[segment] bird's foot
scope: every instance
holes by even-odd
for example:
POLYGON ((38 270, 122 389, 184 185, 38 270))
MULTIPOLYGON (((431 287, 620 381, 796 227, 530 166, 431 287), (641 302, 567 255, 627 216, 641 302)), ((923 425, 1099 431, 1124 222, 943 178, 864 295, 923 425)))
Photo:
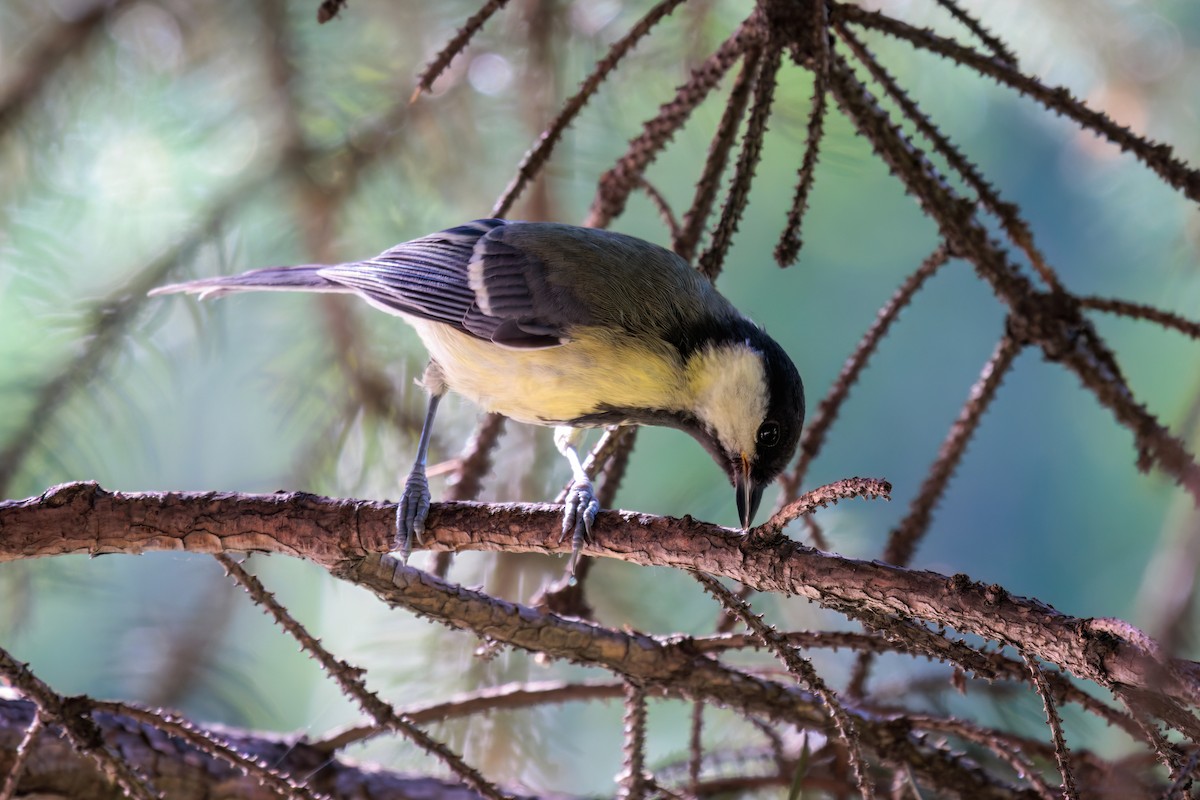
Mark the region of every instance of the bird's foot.
POLYGON ((414 469, 407 479, 402 497, 397 506, 395 549, 399 551, 402 563, 406 563, 411 551, 414 538, 418 544, 423 544, 423 535, 425 528, 425 522, 430 506, 431 495, 427 479, 423 469, 414 469))
POLYGON ((596 498, 591 481, 586 479, 576 479, 572 484, 566 496, 562 532, 558 541, 563 541, 568 532, 572 533, 572 552, 568 568, 569 584, 575 585, 575 570, 583 543, 591 540, 592 527, 600 506, 596 498))

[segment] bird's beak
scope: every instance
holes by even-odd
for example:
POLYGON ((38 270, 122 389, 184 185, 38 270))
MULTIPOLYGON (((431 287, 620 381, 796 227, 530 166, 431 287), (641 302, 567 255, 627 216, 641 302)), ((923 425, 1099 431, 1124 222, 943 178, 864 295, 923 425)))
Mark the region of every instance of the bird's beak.
POLYGON ((752 479, 750 473, 750 461, 746 455, 742 453, 740 461, 740 469, 735 471, 735 488, 737 508, 740 522, 744 531, 749 529, 761 501, 764 487, 756 484, 752 479))

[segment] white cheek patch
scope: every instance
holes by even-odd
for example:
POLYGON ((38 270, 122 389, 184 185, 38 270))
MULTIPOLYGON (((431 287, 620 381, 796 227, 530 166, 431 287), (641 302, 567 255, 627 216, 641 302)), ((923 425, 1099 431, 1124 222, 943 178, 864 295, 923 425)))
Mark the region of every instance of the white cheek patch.
POLYGON ((743 453, 752 458, 755 453, 757 431, 767 412, 767 382, 761 354, 744 342, 705 349, 693 356, 688 365, 689 377, 694 392, 695 410, 701 421, 712 430, 723 448, 731 453, 743 453))

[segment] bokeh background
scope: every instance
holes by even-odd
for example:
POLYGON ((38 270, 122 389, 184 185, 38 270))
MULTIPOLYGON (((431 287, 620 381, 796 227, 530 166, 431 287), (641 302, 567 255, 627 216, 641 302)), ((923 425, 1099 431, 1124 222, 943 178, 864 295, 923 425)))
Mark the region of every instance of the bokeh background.
MULTIPOLYGON (((394 498, 410 462, 425 398, 412 383, 425 362, 417 337, 400 321, 344 299, 258 294, 201 304, 188 297, 141 299, 154 284, 269 265, 367 257, 397 242, 487 214, 557 105, 650 4, 612 0, 512 0, 429 93, 410 105, 415 75, 478 4, 356 1, 331 24, 316 24, 316 2, 123 1, 99 16, 86 0, 5 0, 0 18, 0 497, 26 497, 64 480, 95 480, 109 490, 303 490, 339 496, 394 498), (67 30, 81 30, 79 43, 37 60, 67 30)), ((1030 350, 1020 356, 953 481, 913 565, 997 583, 1080 616, 1117 616, 1142 624, 1153 555, 1195 519, 1167 478, 1137 473, 1131 437, 1066 372, 1030 350)), ((165 704, 207 721, 320 735, 358 717, 329 681, 205 558, 161 554, 5 564, 0 569, 0 641, 60 691, 165 704)), ((1023 214, 1069 289, 1156 304, 1194 319, 1200 306, 1197 210, 1128 157, 1023 98, 903 44, 866 37, 913 95, 1023 214)), ((830 114, 799 263, 782 271, 771 260, 802 152, 811 78, 787 64, 749 209, 718 286, 794 355, 814 408, 879 307, 936 244, 934 227, 838 113, 830 114)), ((964 264, 943 268, 906 312, 852 395, 808 481, 811 486, 852 475, 884 476, 895 485, 893 503, 844 503, 818 515, 833 548, 848 555, 877 556, 1003 329, 1003 309, 964 264)), ((1200 164, 1200 6, 1183 0, 1016 0, 963 3, 1014 48, 1024 67, 1200 164)), ((473 656, 477 642, 385 608, 301 562, 255 556, 249 564, 337 655, 369 668, 371 686, 402 705, 501 682, 580 674, 507 651, 488 661, 473 656)), ((564 137, 542 182, 519 203, 513 217, 582 221, 601 175, 680 82, 746 13, 749 3, 697 0, 676 11, 611 79, 564 137)), ((438 728, 488 775, 539 788, 605 792, 620 764, 620 705, 595 703, 477 719, 438 728)), ((617 506, 734 524, 733 492, 699 445, 675 431, 642 431, 617 506)), ((1098 323, 1143 403, 1194 445, 1200 359, 1193 342, 1149 325, 1102 317, 1098 323)), ((611 562, 596 566, 587 589, 601 621, 657 633, 711 631, 717 610, 686 575, 611 562)), ((568 477, 545 432, 510 423, 483 499, 550 499, 568 477)), ((681 213, 723 105, 716 97, 698 111, 648 177, 681 213)), ((553 558, 463 555, 451 577, 523 600, 564 566, 553 558)), ((651 760, 684 752, 689 708, 665 702, 651 709, 651 760)), ((476 411, 456 399, 444 404, 431 461, 454 459, 477 422, 476 411)), ((666 244, 669 236, 652 204, 639 193, 613 228, 666 244)), ((913 704, 976 701, 916 697, 908 679, 944 668, 885 658, 875 680, 896 685, 913 704)), ((913 23, 964 36, 933 0, 873 3, 913 23)), ((763 599, 761 608, 792 627, 843 624, 806 604, 763 599)), ((405 744, 377 743, 361 755, 394 769, 436 770, 405 744)), ((1042 712, 1035 696, 984 708, 1035 730, 1042 712)), ((1121 741, 1068 715, 1089 745, 1120 750, 1121 741)), ((818 667, 836 685, 850 657, 817 653, 818 667)), ((746 730, 709 731, 737 742, 746 730)))

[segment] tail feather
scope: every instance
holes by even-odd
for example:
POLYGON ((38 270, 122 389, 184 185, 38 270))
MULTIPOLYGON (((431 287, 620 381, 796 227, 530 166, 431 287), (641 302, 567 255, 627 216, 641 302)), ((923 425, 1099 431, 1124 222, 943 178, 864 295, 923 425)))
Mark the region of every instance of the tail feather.
POLYGON ((350 288, 322 277, 319 272, 326 265, 303 265, 305 266, 273 267, 254 270, 239 275, 209 278, 161 286, 150 291, 149 295, 154 296, 176 293, 196 294, 201 299, 246 291, 291 291, 314 292, 353 292, 350 288))

